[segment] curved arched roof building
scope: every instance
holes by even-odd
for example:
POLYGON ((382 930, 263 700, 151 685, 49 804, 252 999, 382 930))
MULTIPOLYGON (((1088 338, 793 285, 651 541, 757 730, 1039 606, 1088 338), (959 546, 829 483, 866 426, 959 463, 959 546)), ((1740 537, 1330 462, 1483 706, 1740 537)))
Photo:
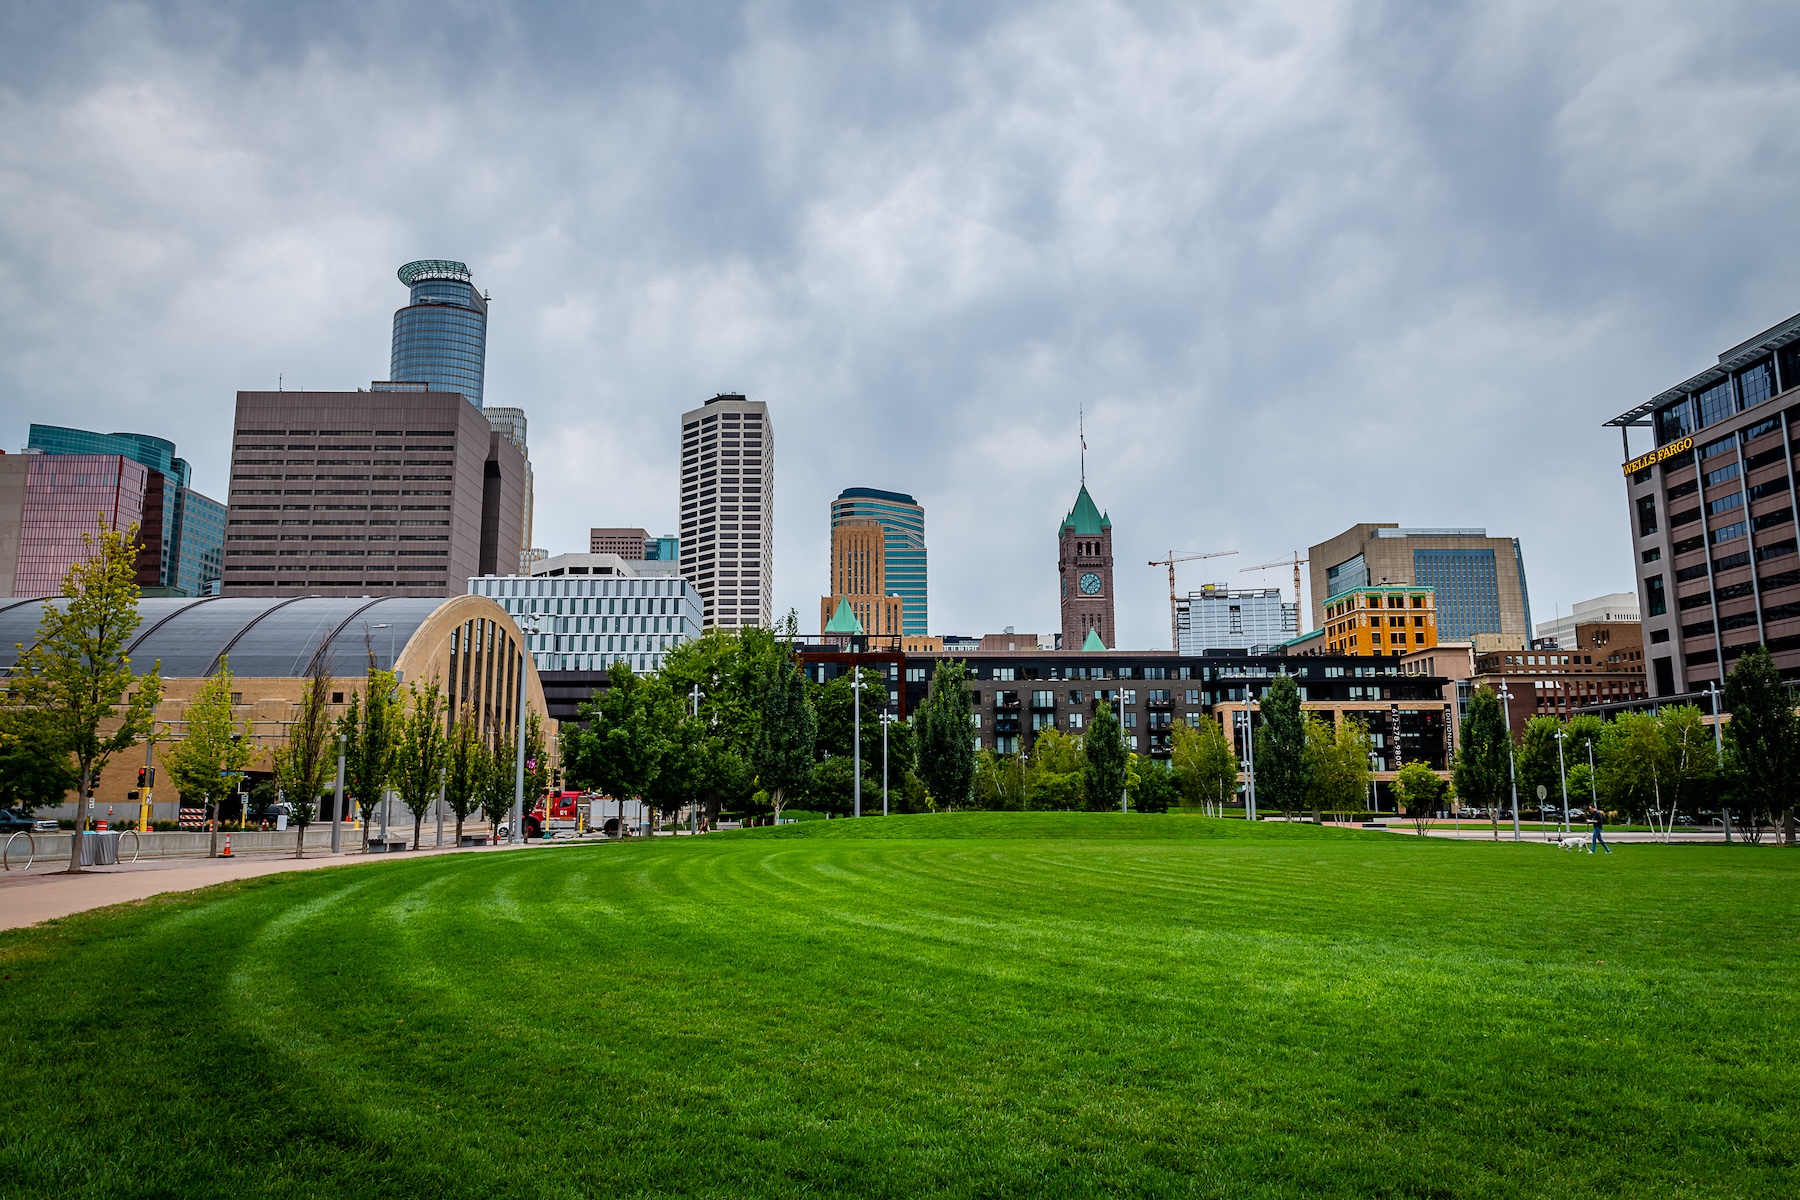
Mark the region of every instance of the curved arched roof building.
MULTIPOLYGON (((434 678, 450 700, 451 715, 466 714, 488 736, 515 727, 522 632, 502 606, 485 596, 452 597, 146 598, 138 602, 142 621, 126 652, 140 674, 159 664, 164 686, 157 717, 164 739, 181 736, 187 703, 205 680, 227 663, 240 699, 233 719, 251 724, 260 755, 252 770, 268 770, 268 752, 283 740, 308 675, 316 670, 333 678, 334 716, 359 688, 371 667, 396 670, 403 685, 425 685, 434 678)), ((43 605, 62 600, 0 598, 0 670, 8 670, 36 639, 43 605)), ((98 799, 121 799, 134 782, 138 760, 130 754, 115 756, 100 784, 98 799)), ((527 709, 547 714, 542 684, 528 654, 523 656, 527 709)))

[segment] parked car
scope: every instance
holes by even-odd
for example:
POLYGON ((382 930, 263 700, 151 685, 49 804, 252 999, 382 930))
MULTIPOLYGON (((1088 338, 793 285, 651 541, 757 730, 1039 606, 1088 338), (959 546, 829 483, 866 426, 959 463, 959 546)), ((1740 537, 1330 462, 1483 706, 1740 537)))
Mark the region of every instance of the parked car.
POLYGON ((58 832, 59 826, 55 819, 40 819, 8 809, 0 809, 0 833, 10 833, 19 831, 36 832, 58 832))

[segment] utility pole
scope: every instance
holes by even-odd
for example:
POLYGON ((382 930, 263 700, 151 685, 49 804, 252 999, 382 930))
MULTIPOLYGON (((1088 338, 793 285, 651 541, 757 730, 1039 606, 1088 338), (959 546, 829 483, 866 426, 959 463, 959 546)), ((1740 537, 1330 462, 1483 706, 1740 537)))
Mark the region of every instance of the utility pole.
POLYGON ((1559 767, 1559 775, 1561 779, 1562 801, 1562 820, 1560 832, 1566 835, 1569 831, 1568 818, 1568 794, 1563 744, 1566 738, 1566 731, 1559 729, 1555 735, 1558 747, 1559 767))
POLYGON ((511 817, 512 825, 510 840, 515 843, 524 842, 523 811, 525 758, 525 700, 526 694, 525 679, 530 658, 529 637, 536 632, 538 623, 534 613, 520 617, 518 624, 522 635, 519 656, 519 668, 516 699, 515 794, 511 817))
MULTIPOLYGON (((690 696, 693 718, 697 723, 698 713, 698 705, 703 695, 696 682, 691 689, 690 696)), ((697 795, 690 803, 690 832, 691 836, 697 836, 697 813, 699 804, 697 795)))
POLYGON ((1148 566, 1166 566, 1168 570, 1171 629, 1171 648, 1179 652, 1175 563, 1217 557, 1235 555, 1238 551, 1215 552, 1177 555, 1172 549, 1164 560, 1150 560, 1148 566))

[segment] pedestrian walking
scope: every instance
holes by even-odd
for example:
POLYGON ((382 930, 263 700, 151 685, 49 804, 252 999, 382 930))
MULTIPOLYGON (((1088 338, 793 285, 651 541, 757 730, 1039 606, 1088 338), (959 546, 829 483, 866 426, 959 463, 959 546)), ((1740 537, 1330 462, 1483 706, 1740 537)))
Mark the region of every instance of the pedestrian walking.
POLYGON ((1610 846, 1605 842, 1603 837, 1604 813, 1596 807, 1590 807, 1587 815, 1592 831, 1590 842, 1587 848, 1588 853, 1592 854, 1597 846, 1610 855, 1610 846))

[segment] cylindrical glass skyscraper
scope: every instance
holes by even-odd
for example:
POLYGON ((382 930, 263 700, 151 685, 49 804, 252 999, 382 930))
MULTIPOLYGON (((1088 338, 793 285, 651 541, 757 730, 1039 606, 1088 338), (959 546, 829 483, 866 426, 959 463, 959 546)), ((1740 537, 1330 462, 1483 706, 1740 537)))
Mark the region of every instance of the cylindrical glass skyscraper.
POLYGON ((419 260, 400 267, 397 278, 411 290, 410 304, 395 313, 389 378, 394 382, 429 383, 434 391, 459 392, 478 408, 483 406, 487 303, 474 287, 466 264, 443 260, 419 260))

